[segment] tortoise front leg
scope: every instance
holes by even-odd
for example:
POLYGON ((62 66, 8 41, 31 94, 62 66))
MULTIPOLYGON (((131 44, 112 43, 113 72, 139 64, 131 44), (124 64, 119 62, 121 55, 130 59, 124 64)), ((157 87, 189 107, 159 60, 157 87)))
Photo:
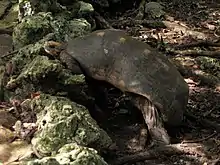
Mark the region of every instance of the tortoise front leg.
POLYGON ((105 89, 101 81, 96 80, 87 76, 86 75, 85 79, 88 86, 88 91, 90 96, 91 96, 95 99, 94 102, 94 108, 92 112, 90 112, 91 116, 97 121, 100 123, 101 123, 107 120, 108 113, 107 100, 107 95, 104 89, 105 89))
POLYGON ((142 96, 136 95, 131 97, 134 104, 137 108, 141 110, 142 113, 146 124, 147 124, 148 130, 151 136, 152 140, 156 141, 156 143, 163 144, 165 145, 170 144, 170 138, 165 128, 164 127, 163 121, 158 109, 156 107, 151 101, 144 97, 142 96))

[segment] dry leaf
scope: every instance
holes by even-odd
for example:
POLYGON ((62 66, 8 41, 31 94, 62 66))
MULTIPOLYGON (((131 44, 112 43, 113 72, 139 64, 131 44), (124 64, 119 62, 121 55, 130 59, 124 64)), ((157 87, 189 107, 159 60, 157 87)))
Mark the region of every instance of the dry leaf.
POLYGON ((33 153, 31 145, 24 141, 18 140, 11 143, 0 144, 0 159, 3 164, 4 162, 4 165, 8 165, 13 163, 14 162, 18 162, 24 160, 26 158, 27 158, 31 157, 32 153, 33 153))
POLYGON ((2 126, 0 126, 0 144, 8 142, 11 140, 15 137, 15 134, 10 130, 2 126))

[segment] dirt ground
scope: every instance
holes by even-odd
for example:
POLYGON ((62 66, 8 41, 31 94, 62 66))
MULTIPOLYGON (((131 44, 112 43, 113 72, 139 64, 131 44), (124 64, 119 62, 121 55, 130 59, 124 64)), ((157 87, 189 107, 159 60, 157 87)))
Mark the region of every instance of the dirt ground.
MULTIPOLYGON (((171 135, 174 140, 173 146, 176 150, 170 154, 166 149, 157 153, 153 153, 154 156, 150 156, 146 153, 151 153, 151 146, 146 147, 145 157, 142 152, 138 151, 138 135, 140 130, 141 124, 140 122, 134 120, 134 115, 123 108, 118 108, 109 119, 106 128, 111 136, 115 141, 118 147, 110 159, 129 160, 127 164, 135 164, 140 165, 148 164, 171 165, 175 164, 184 165, 215 165, 220 164, 220 97, 219 81, 218 84, 213 85, 205 84, 197 77, 184 75, 190 89, 190 97, 187 108, 188 115, 186 115, 183 124, 180 129, 171 135), (137 157, 144 157, 147 159, 137 162, 132 162, 133 157, 130 159, 125 156, 138 154, 139 152, 141 156, 137 155, 137 157), (210 126, 209 122, 214 122, 210 124, 215 126, 210 126), (180 153, 175 151, 182 151, 180 153), (190 116, 191 114, 195 116, 190 116)), ((163 44, 175 46, 181 44, 186 44, 197 41, 200 39, 215 40, 219 40, 220 32, 219 26, 220 12, 220 3, 216 1, 189 1, 178 1, 175 3, 164 1, 168 18, 173 23, 175 23, 174 28, 168 29, 157 29, 147 28, 143 26, 125 27, 130 31, 134 31, 133 36, 143 41, 152 43, 153 39, 157 41, 161 39, 157 37, 159 36, 163 38, 163 44), (148 41, 150 37, 152 41, 148 41)), ((196 57, 189 57, 181 56, 181 60, 191 65, 187 65, 188 68, 194 70, 208 72, 213 75, 217 75, 218 79, 219 80, 220 69, 220 68, 203 69, 196 57)), ((215 49, 211 48, 205 49, 202 46, 201 50, 210 50, 219 51, 219 47, 215 49)), ((171 58, 176 58, 168 53, 164 52, 171 58)), ((114 161, 116 165, 121 163, 114 161)), ((218 66, 220 55, 218 55, 218 66)), ((158 42, 154 45, 158 46, 158 42)))
MULTIPOLYGON (((110 98, 110 106, 113 111, 108 120, 101 124, 113 139, 116 145, 112 153, 106 153, 105 157, 107 161, 111 162, 116 165, 122 164, 128 160, 127 164, 142 165, 146 164, 153 165, 171 165, 175 164, 180 165, 220 165, 220 84, 204 83, 199 78, 198 74, 193 74, 189 75, 185 74, 184 77, 190 88, 190 97, 187 108, 187 114, 184 119, 183 125, 176 130, 170 130, 173 144, 163 148, 159 148, 155 151, 149 143, 144 152, 139 150, 138 141, 138 137, 142 123, 141 115, 137 112, 133 112, 121 106, 116 106, 118 98, 110 98), (134 157, 127 157, 125 156, 133 156, 134 157)), ((182 1, 173 0, 172 3, 164 0, 165 10, 168 16, 166 18, 169 28, 165 28, 156 29, 144 27, 139 25, 126 28, 134 37, 146 42, 159 49, 172 59, 177 58, 165 48, 198 41, 200 39, 207 39, 213 41, 219 41, 220 37, 220 2, 217 0, 207 1, 209 0, 197 1, 190 0, 182 1)), ((220 66, 211 67, 204 69, 198 61, 197 57, 179 56, 181 62, 185 64, 188 69, 199 72, 201 70, 212 75, 220 79, 220 66)), ((201 50, 220 51, 219 46, 212 48, 200 47, 201 50)), ((110 95, 113 97, 114 91, 110 95)), ((218 57, 217 63, 220 64, 218 57)))

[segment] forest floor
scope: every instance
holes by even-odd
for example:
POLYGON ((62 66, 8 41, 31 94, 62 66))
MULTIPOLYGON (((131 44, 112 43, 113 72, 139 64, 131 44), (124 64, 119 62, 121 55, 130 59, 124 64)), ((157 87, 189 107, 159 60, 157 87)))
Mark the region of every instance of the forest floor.
MULTIPOLYGON (((131 32, 134 37, 150 44, 155 47, 159 48, 165 53, 172 59, 181 59, 180 61, 187 69, 191 70, 194 74, 184 74, 184 77, 190 88, 190 96, 187 108, 187 114, 184 120, 184 124, 176 134, 172 138, 177 139, 176 143, 170 146, 176 151, 170 151, 166 149, 161 149, 157 152, 151 152, 151 148, 147 147, 145 152, 138 151, 138 132, 141 125, 132 119, 132 115, 129 116, 125 109, 120 109, 114 113, 108 121, 107 128, 108 132, 115 141, 117 145, 116 153, 118 160, 112 164, 123 164, 120 162, 129 162, 126 164, 135 164, 139 165, 146 164, 174 165, 172 164, 185 165, 215 165, 220 164, 220 82, 220 53, 213 58, 207 57, 208 61, 201 63, 199 52, 194 57, 187 55, 175 54, 174 56, 160 46, 164 44, 166 48, 170 47, 174 47, 178 45, 185 45, 185 47, 195 51, 220 52, 219 44, 211 48, 205 43, 195 46, 186 46, 190 43, 198 43, 198 41, 207 40, 212 42, 219 43, 220 33, 220 3, 216 1, 210 1, 206 0, 200 1, 177 1, 176 4, 165 1, 167 18, 166 23, 170 25, 169 28, 165 28, 153 29, 138 25, 124 28, 131 32), (215 77, 218 81, 208 83, 200 76, 200 73, 211 75, 215 77), (156 44, 152 43, 152 41, 156 41, 156 44)), ((122 14, 121 19, 122 19, 127 16, 122 14)))
MULTIPOLYGON (((142 165, 146 164, 153 165, 171 165, 175 164, 180 165, 216 165, 220 164, 220 52, 220 27, 220 3, 216 0, 203 0, 196 1, 190 0, 171 2, 164 0, 165 10, 167 14, 165 23, 168 28, 148 28, 142 25, 138 25, 122 28, 128 30, 134 37, 150 44, 150 45, 159 49, 171 59, 181 63, 187 71, 180 69, 185 79, 189 86, 190 92, 190 96, 183 124, 177 132, 171 135, 175 142, 169 146, 159 147, 157 150, 148 145, 145 151, 140 151, 138 144, 138 135, 140 130, 141 124, 138 120, 134 119, 134 115, 127 110, 122 108, 115 108, 111 116, 103 126, 115 142, 116 146, 112 155, 107 154, 109 161, 116 165, 127 163, 128 164, 142 165), (182 52, 176 53, 172 49, 179 45, 184 45, 184 50, 189 49, 200 53, 194 53, 194 57, 182 52), (206 51, 202 55, 213 56, 213 58, 209 58, 201 59, 201 51, 206 51), (203 40, 207 40, 215 44, 201 43, 197 42, 203 40), (197 46, 190 45, 190 43, 197 43, 197 46), (217 52, 216 54, 212 52, 217 52), (209 76, 205 78, 208 74, 209 76)), ((0 36, 0 41, 6 41, 4 36, 0 36)), ((121 15, 121 19, 127 19, 125 15, 121 15)), ((114 104, 109 106, 115 107, 115 101, 114 104)), ((11 42, 10 37, 7 42, 11 42)), ((7 48, 7 51, 12 48, 7 48)), ((0 54, 4 54, 2 51, 0 54)))

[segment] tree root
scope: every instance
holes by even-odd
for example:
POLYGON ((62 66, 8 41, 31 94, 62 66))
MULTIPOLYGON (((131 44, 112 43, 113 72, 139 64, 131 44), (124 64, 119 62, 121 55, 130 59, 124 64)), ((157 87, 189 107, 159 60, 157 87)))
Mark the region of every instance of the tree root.
POLYGON ((127 163, 133 163, 148 160, 156 159, 162 155, 168 156, 186 154, 192 155, 196 154, 201 156, 205 156, 206 155, 197 148, 202 147, 201 144, 195 143, 191 143, 189 144, 174 144, 170 145, 162 146, 142 152, 136 154, 123 157, 118 159, 111 163, 111 162, 108 164, 115 165, 121 165, 127 163))

